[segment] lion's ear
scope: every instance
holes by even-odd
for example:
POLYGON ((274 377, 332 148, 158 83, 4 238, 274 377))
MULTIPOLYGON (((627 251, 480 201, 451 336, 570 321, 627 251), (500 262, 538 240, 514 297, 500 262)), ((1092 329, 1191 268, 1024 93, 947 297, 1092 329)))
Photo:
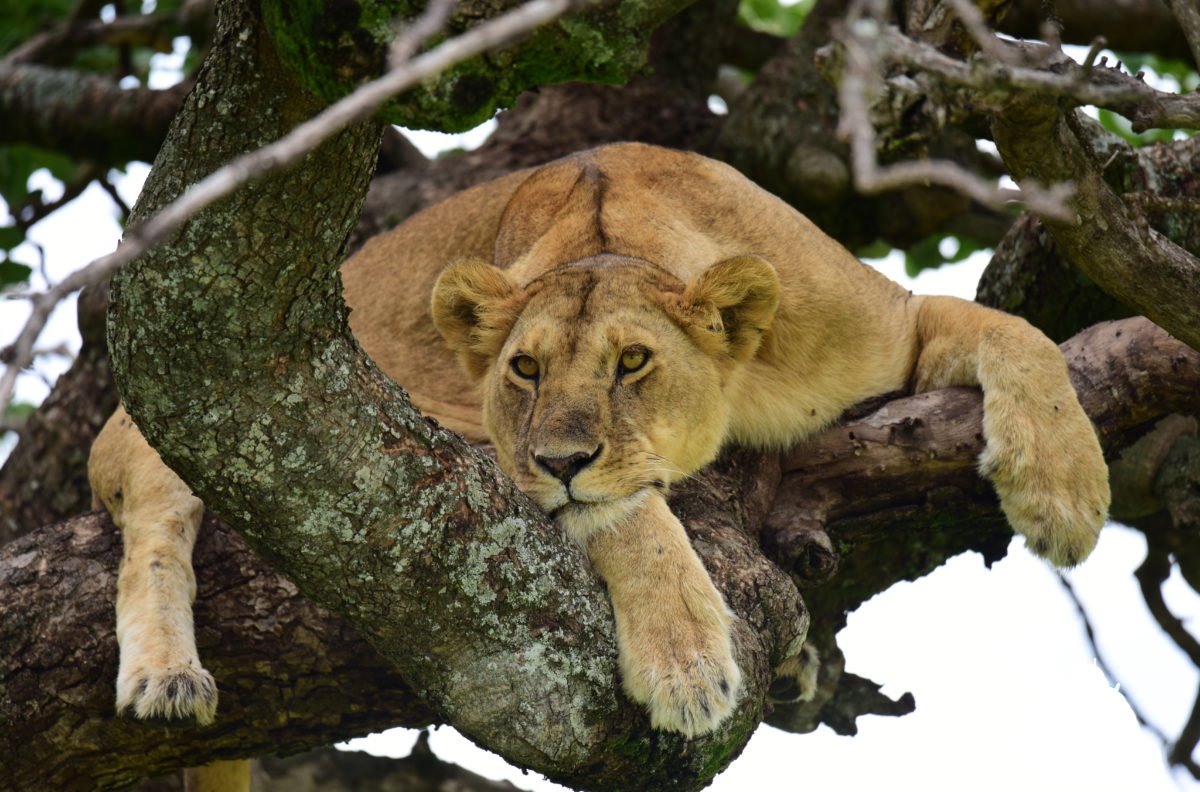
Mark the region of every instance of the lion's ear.
POLYGON ((764 334, 772 324, 779 304, 780 288, 777 274, 771 265, 757 256, 747 255, 728 259, 714 265, 699 275, 687 285, 683 301, 693 321, 701 324, 696 329, 717 342, 718 350, 740 361, 749 360, 756 352, 764 334))
POLYGON ((502 271, 482 261, 469 259, 456 262, 441 273, 433 289, 431 311, 435 326, 468 374, 477 379, 482 378, 500 350, 519 312, 516 288, 502 271))

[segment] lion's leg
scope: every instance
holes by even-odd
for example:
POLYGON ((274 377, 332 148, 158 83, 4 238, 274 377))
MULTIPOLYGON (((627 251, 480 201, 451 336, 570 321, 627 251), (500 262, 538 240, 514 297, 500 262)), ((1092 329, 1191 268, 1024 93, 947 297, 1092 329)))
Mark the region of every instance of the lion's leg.
POLYGON ((920 353, 914 374, 917 392, 953 385, 979 385, 983 388, 985 449, 980 458, 980 471, 993 482, 1010 524, 1025 537, 1031 550, 1060 566, 1076 565, 1088 555, 1106 518, 1110 500, 1107 467, 1091 423, 1080 406, 1058 347, 1022 319, 954 298, 934 297, 923 300, 918 318, 920 353))
POLYGON ((660 495, 652 495, 628 520, 592 533, 587 547, 594 566, 607 583, 615 614, 620 664, 625 690, 632 699, 648 706, 654 728, 681 732, 689 737, 713 730, 735 707, 740 685, 740 671, 733 657, 731 634, 732 615, 691 545, 683 527, 660 495))
POLYGON ((184 771, 184 792, 249 792, 251 785, 251 768, 252 760, 231 760, 229 761, 219 761, 196 768, 189 768, 184 771))
POLYGON ((116 711, 148 721, 211 723, 215 715, 218 694, 212 676, 200 665, 193 630, 192 607, 196 586, 190 558, 204 506, 161 460, 125 412, 119 407, 94 442, 89 461, 89 476, 95 500, 104 503, 122 533, 124 549, 117 584, 117 633, 120 651, 116 711))

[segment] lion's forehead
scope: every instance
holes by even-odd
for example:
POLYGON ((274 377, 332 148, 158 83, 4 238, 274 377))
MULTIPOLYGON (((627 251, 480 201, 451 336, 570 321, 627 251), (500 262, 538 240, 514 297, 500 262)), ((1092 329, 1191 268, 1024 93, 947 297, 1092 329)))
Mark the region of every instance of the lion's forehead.
POLYGON ((517 351, 545 358, 558 358, 576 361, 580 363, 599 362, 613 357, 630 346, 639 345, 653 349, 672 342, 677 331, 663 313, 651 305, 624 305, 602 310, 538 312, 528 317, 515 328, 511 346, 517 351))
POLYGON ((579 272, 563 273, 538 284, 514 328, 509 345, 524 353, 573 360, 582 364, 600 362, 630 345, 664 341, 678 333, 663 308, 664 295, 658 283, 639 274, 607 269, 590 269, 579 272))

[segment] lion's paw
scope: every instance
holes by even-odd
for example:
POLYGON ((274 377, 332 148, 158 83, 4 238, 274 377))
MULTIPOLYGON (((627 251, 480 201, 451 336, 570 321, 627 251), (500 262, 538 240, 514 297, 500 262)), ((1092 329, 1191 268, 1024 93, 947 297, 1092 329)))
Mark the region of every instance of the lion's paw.
POLYGON ((990 442, 981 459, 981 471, 991 479, 1000 498, 1002 508, 1012 527, 1025 537, 1027 546, 1035 553, 1059 567, 1071 567, 1083 561, 1094 547, 1107 516, 1111 498, 1107 466, 1090 424, 1082 411, 1075 407, 1076 415, 1061 416, 1061 422, 1051 430, 1029 433, 1033 440, 1023 449, 990 442))
POLYGON ((741 684, 741 672, 733 656, 728 626, 711 629, 707 635, 697 628, 693 639, 661 646, 661 655, 631 647, 622 653, 622 673, 625 689, 633 700, 646 705, 655 729, 678 732, 690 738, 713 731, 731 714, 736 705, 741 684))
POLYGON ((805 642, 798 653, 780 663, 773 671, 773 679, 768 691, 768 696, 772 701, 784 703, 807 702, 812 701, 816 696, 819 670, 821 665, 819 653, 815 647, 805 642))
POLYGON ((197 664, 187 663, 156 667, 140 664, 127 669, 123 663, 117 682, 117 711, 120 715, 151 724, 176 727, 209 725, 215 718, 218 696, 215 682, 211 674, 197 664))

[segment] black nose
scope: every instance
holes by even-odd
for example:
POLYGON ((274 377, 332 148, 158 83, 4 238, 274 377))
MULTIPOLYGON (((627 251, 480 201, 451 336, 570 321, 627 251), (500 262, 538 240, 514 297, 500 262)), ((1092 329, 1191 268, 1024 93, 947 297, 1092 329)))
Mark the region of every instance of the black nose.
POLYGON ((578 473, 593 462, 601 454, 602 446, 591 453, 583 452, 578 452, 565 456, 556 456, 535 454, 534 459, 537 465, 567 485, 578 473))

